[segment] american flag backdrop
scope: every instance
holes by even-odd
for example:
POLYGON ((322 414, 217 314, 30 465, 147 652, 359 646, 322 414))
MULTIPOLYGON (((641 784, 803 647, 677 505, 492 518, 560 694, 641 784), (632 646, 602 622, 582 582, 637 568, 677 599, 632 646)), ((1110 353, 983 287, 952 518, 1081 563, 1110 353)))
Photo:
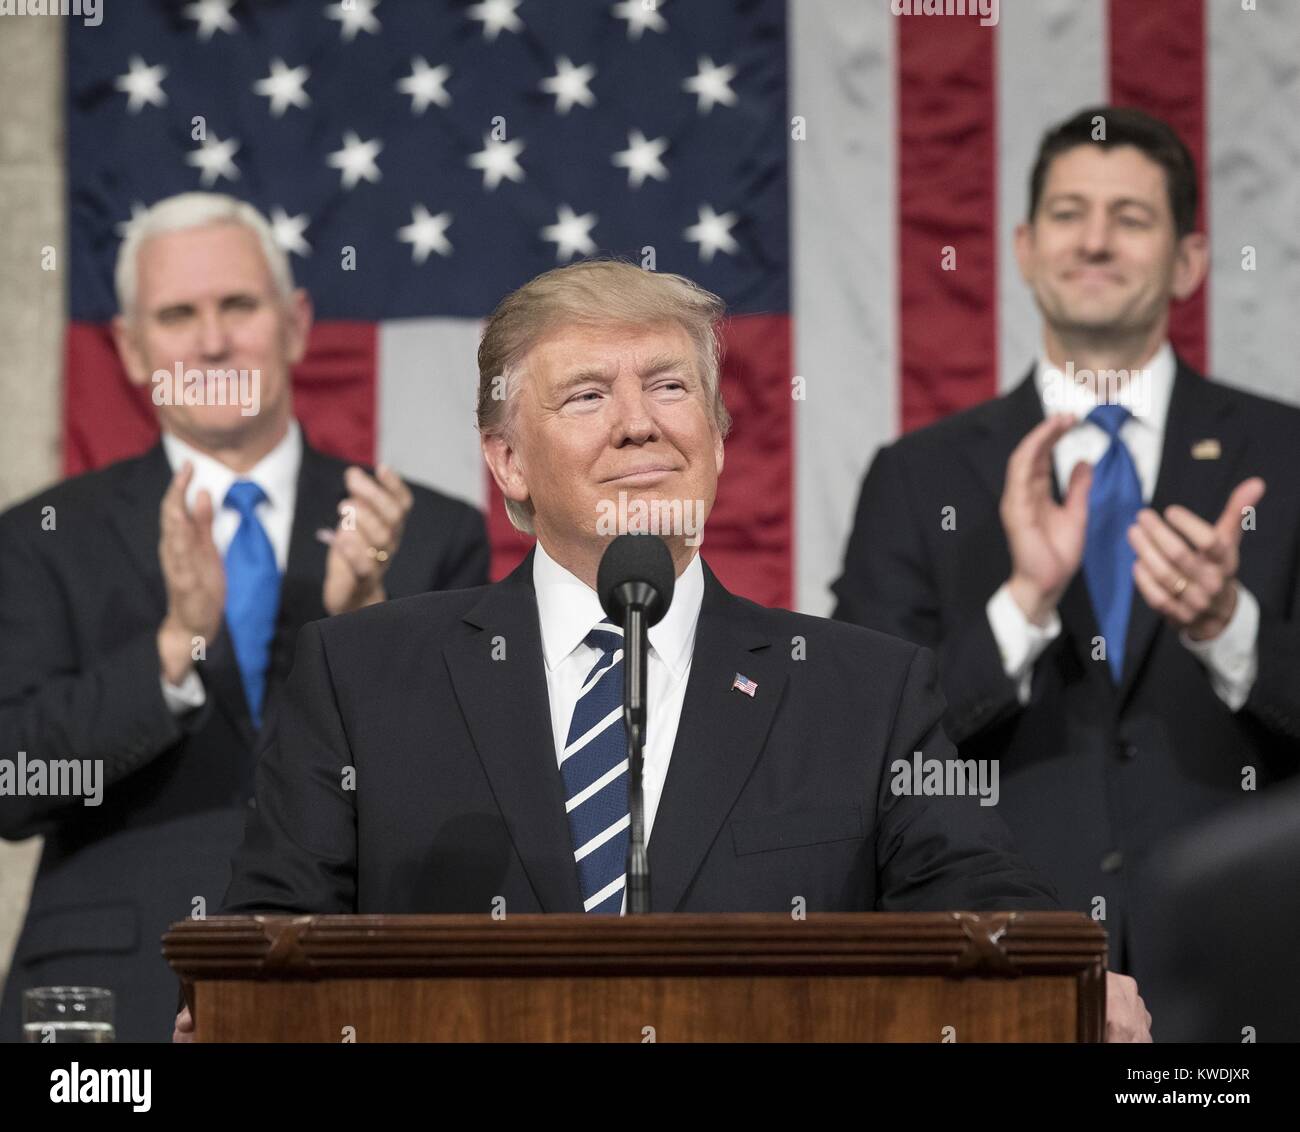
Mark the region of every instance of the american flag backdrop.
POLYGON ((995 395, 1022 377, 1038 348, 1037 318, 1010 256, 1011 232, 1025 209, 1028 172, 1040 132, 1083 106, 1111 101, 1144 107, 1172 120, 1199 159, 1214 267, 1205 290, 1175 311, 1174 344, 1192 363, 1238 385, 1300 401, 1300 178, 1300 5, 1290 0, 1002 0, 991 27, 974 15, 923 14, 945 4, 880 0, 197 0, 109 2, 99 27, 67 21, 67 135, 71 261, 65 385, 64 467, 72 474, 142 450, 156 435, 147 395, 130 390, 111 346, 112 268, 123 225, 138 208, 173 193, 205 187, 245 197, 269 215, 318 311, 309 356, 294 375, 298 414, 314 443, 352 460, 378 460, 487 509, 498 577, 523 553, 479 456, 473 422, 478 328, 499 298, 535 274, 577 255, 614 254, 691 277, 729 302, 723 389, 735 423, 704 553, 727 585, 757 601, 826 613, 861 475, 876 447, 893 436, 995 395))

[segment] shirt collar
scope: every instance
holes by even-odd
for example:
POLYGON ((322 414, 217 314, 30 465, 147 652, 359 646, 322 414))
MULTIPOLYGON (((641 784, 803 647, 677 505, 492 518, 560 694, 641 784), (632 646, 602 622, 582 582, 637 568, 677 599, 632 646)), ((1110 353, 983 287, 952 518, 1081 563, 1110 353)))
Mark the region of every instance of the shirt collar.
MULTIPOLYGON (((1136 377, 1120 396, 1120 402, 1130 409, 1134 419, 1148 426, 1158 435, 1163 435, 1176 371, 1176 360, 1171 346, 1167 340, 1160 345, 1155 353, 1138 371, 1136 377)), ((1099 402, 1105 403, 1105 387, 1093 390, 1063 372, 1044 356, 1039 358, 1035 368, 1034 381, 1045 415, 1062 411, 1074 413, 1081 423, 1099 402)))
MULTIPOLYGON (((591 628, 605 617, 597 592, 549 556, 540 542, 536 544, 533 566, 533 581, 537 599, 544 657, 548 670, 553 670, 581 644, 591 628)), ((679 680, 690 658, 704 589, 702 568, 698 552, 675 582, 673 600, 666 615, 648 631, 649 646, 679 680)))
POLYGON ((188 459, 194 466, 194 475, 187 493, 187 505, 191 505, 200 490, 208 490, 215 510, 221 509, 230 486, 238 479, 250 480, 257 483, 265 492, 270 506, 277 508, 291 506, 301 463, 302 449, 301 431, 297 422, 291 419, 285 435, 274 448, 246 473, 240 476, 222 462, 192 446, 172 433, 163 433, 162 444, 174 474, 188 459))

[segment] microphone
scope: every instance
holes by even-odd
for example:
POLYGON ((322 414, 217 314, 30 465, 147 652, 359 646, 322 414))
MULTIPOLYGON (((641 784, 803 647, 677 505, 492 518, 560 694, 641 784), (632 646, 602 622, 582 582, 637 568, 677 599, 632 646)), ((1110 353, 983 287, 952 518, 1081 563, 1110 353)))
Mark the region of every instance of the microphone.
POLYGON ((622 534, 613 539, 602 556, 597 575, 597 591, 604 613, 624 630, 624 719, 628 742, 630 831, 626 874, 628 914, 641 914, 650 912, 650 884, 648 858, 646 854, 642 784, 643 751, 647 716, 646 702, 647 630, 662 619, 671 604, 675 582, 673 561, 665 541, 651 534, 622 534))

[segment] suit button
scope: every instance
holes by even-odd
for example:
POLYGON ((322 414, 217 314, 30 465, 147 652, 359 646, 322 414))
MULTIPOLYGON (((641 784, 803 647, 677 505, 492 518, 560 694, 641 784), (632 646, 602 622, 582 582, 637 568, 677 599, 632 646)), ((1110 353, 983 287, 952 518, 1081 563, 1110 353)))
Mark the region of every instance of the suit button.
POLYGON ((250 797, 247 801, 247 807, 250 809, 256 809, 256 801, 255 797, 250 797))
POLYGON ((1123 856, 1120 851, 1115 850, 1106 854, 1102 859, 1100 863, 1100 868, 1103 873, 1112 874, 1118 872, 1122 868, 1123 862, 1123 856))
POLYGON ((1126 760, 1131 760, 1137 757, 1138 750, 1135 744, 1127 742, 1120 743, 1120 753, 1122 758, 1126 760))

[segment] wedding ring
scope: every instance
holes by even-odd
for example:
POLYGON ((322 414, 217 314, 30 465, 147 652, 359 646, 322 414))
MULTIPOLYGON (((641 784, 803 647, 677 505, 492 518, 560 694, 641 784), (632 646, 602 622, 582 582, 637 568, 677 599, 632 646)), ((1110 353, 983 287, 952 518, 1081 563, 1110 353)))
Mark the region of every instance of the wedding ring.
POLYGON ((369 546, 368 551, 370 557, 380 563, 388 562, 389 554, 386 550, 372 546, 369 546))
POLYGON ((1188 580, 1186 576, 1180 576, 1175 586, 1172 591, 1174 598, 1182 597, 1181 596, 1188 586, 1188 580))

